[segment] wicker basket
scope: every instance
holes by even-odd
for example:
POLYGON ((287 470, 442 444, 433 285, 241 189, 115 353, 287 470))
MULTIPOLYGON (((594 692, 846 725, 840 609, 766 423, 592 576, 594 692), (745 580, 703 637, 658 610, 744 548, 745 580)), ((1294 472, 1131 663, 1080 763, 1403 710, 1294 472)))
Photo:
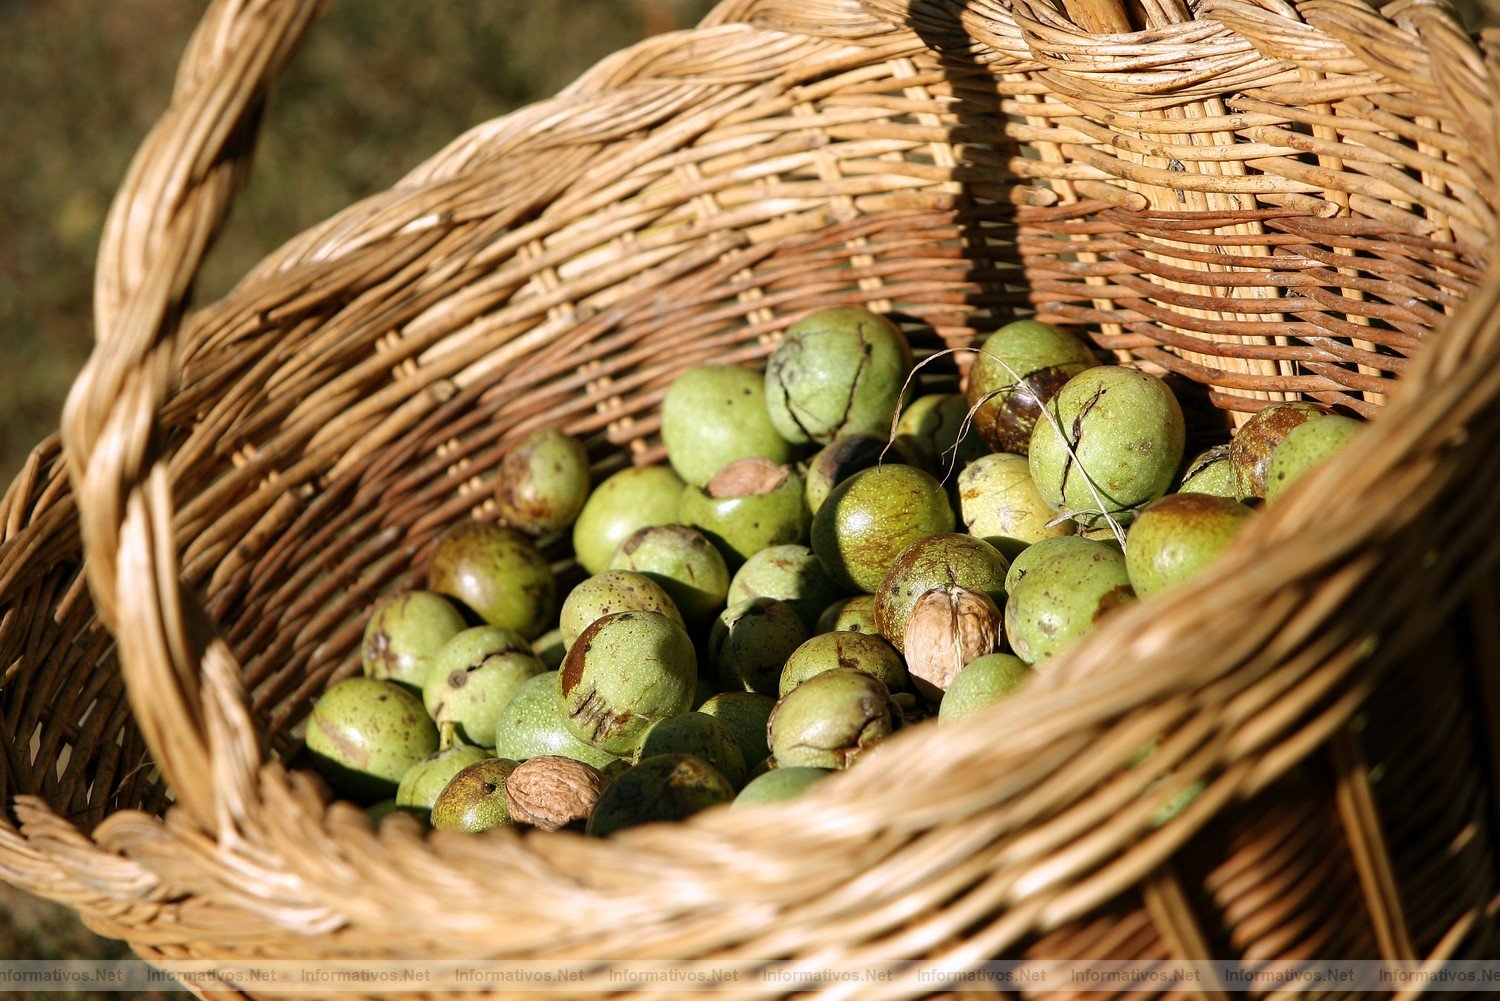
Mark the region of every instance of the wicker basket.
POLYGON ((185 311, 195 272, 246 173, 265 90, 308 29, 318 4, 293 0, 217 0, 187 52, 171 106, 136 158, 107 226, 97 277, 98 348, 70 397, 63 440, 41 445, 0 505, 0 644, 6 748, 0 873, 26 890, 62 901, 148 958, 374 956, 904 959, 1338 956, 1428 962, 1500 953, 1495 910, 1500 736, 1496 491, 1500 483, 1500 277, 1485 279, 1496 215, 1495 83, 1479 50, 1442 4, 1402 0, 1378 12, 1354 0, 1208 0, 1119 7, 1097 0, 729 0, 696 30, 658 37, 608 59, 555 99, 474 129, 397 185, 288 243, 213 306, 185 311), (969 343, 1017 310, 1082 328, 1123 360, 1176 374, 1203 421, 1299 394, 1375 416, 1374 430, 1252 525, 1216 582, 1138 604, 1053 665, 1019 698, 959 727, 915 727, 793 809, 711 814, 598 842, 568 835, 427 836, 399 817, 377 830, 284 763, 315 693, 354 670, 363 613, 455 518, 493 516, 487 479, 515 437, 548 424, 588 437, 599 471, 658 457, 656 407, 674 373, 709 359, 756 363, 801 311, 856 300, 905 317, 921 350, 969 343), (1158 809, 1196 782, 1203 792, 1164 824, 1158 809), (1129 759, 1154 736, 1160 751, 1140 764, 1129 759))

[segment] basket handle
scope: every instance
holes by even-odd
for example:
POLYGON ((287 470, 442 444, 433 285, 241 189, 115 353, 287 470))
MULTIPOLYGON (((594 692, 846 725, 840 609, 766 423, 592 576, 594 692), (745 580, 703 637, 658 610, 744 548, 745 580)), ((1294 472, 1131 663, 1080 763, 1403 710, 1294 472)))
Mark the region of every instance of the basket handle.
POLYGON ((247 176, 267 90, 292 57, 323 7, 323 0, 214 0, 191 38, 180 64, 170 105, 142 143, 108 214, 95 272, 95 349, 69 393, 61 428, 83 538, 87 582, 100 618, 116 637, 120 667, 135 718, 177 800, 199 822, 226 831, 250 795, 261 754, 239 668, 223 640, 217 639, 201 600, 183 588, 174 533, 170 474, 160 446, 159 416, 175 374, 176 336, 196 275, 247 176))

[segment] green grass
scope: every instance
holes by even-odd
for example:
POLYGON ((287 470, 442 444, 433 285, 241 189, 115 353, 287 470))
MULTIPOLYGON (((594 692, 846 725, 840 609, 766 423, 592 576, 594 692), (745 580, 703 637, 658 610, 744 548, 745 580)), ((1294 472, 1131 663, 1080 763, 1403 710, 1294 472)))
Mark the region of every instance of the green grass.
MULTIPOLYGON (((215 298, 274 247, 361 197, 383 189, 469 127, 555 92, 601 58, 652 31, 690 25, 710 7, 708 0, 569 0, 568 4, 496 0, 415 4, 396 0, 335 2, 275 91, 251 182, 202 274, 199 299, 215 298)), ((62 399, 90 349, 92 265, 106 210, 136 146, 164 107, 179 56, 203 8, 200 0, 0 0, 0 34, 7 52, 0 64, 0 122, 9 152, 0 157, 0 422, 0 481, 9 482, 30 447, 56 427, 62 399)))

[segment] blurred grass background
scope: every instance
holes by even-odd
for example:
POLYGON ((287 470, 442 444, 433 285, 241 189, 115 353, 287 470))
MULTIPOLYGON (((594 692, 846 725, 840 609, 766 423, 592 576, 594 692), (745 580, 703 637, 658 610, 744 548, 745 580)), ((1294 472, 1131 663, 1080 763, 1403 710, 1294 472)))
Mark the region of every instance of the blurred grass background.
MULTIPOLYGON (((361 197, 383 190, 468 127, 558 91, 601 58, 650 34, 691 26, 712 6, 711 0, 449 0, 425 4, 400 0, 335 1, 274 93, 251 181, 206 266, 197 291, 201 302, 216 297, 274 247, 361 197)), ((31 447, 57 427, 63 398, 91 345, 91 285, 94 257, 108 204, 138 143, 165 106, 178 60, 207 0, 0 0, 0 135, 6 137, 0 157, 0 483, 9 483, 31 447)), ((128 955, 122 945, 94 937, 66 911, 0 886, 0 958, 103 958, 128 955)))
MULTIPOLYGON (((646 35, 691 25, 711 6, 711 0, 491 0, 414 4, 406 0, 336 1, 275 93, 252 180, 202 276, 199 297, 215 297, 275 246, 360 197, 381 190, 466 128, 558 90, 600 58, 646 35)), ((92 265, 105 211, 137 144, 163 108, 179 55, 204 5, 202 0, 0 0, 0 133, 7 139, 0 157, 0 482, 9 483, 31 446, 56 428, 62 400, 89 348, 92 265)), ((91 936, 66 912, 0 886, 0 958, 99 958, 125 955, 123 946, 91 936)), ((1500 0, 1462 0, 1471 23, 1500 24, 1500 0)))

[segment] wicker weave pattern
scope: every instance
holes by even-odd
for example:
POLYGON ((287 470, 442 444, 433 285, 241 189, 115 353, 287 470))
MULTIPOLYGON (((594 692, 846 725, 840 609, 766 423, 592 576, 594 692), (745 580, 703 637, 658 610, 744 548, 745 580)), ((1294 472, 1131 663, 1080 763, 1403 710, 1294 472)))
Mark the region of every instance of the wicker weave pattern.
POLYGON ((314 3, 221 0, 188 53, 173 108, 142 150, 113 213, 99 269, 99 349, 69 401, 66 464, 44 446, 0 505, 0 653, 8 666, 6 799, 24 793, 0 831, 0 866, 12 882, 73 904, 97 927, 155 955, 387 954, 657 956, 1181 955, 1480 954, 1493 942, 1494 805, 1481 775, 1495 747, 1496 694, 1461 666, 1500 652, 1492 586, 1500 549, 1482 526, 1497 486, 1489 457, 1500 438, 1500 283, 1482 281, 1494 221, 1489 76, 1472 44, 1431 4, 1376 15, 1354 3, 1212 5, 1197 22, 1163 8, 1144 32, 1100 41, 1042 5, 731 2, 695 31, 656 39, 611 58, 555 99, 471 131, 395 187, 288 243, 221 302, 176 321, 192 275, 242 176, 262 90, 310 24, 314 3), (589 437, 602 469, 654 457, 655 407, 674 373, 706 359, 754 362, 800 311, 857 299, 930 326, 919 346, 963 345, 1016 308, 1100 328, 1102 345, 1204 384, 1207 401, 1242 413, 1284 393, 1375 409, 1398 373, 1409 386, 1362 444, 1262 521, 1230 560, 1225 584, 1139 607, 1054 667, 1028 695, 971 726, 913 731, 790 817, 716 817, 601 844, 572 838, 447 838, 390 823, 379 833, 273 762, 317 691, 351 670, 363 611, 453 518, 491 513, 484 479, 517 434, 553 423, 589 437), (1446 776, 1445 812, 1422 813, 1427 777, 1412 761, 1446 776), (1206 791, 1160 829, 1153 813, 1193 781, 1206 791), (147 746, 180 805, 164 824, 147 746), (1125 762, 1158 734, 1161 750, 1136 769, 1125 762), (879 761, 924 780, 892 787, 879 761), (1448 334, 1412 357, 1440 321, 1448 334), (506 873, 503 902, 485 874, 506 873))

